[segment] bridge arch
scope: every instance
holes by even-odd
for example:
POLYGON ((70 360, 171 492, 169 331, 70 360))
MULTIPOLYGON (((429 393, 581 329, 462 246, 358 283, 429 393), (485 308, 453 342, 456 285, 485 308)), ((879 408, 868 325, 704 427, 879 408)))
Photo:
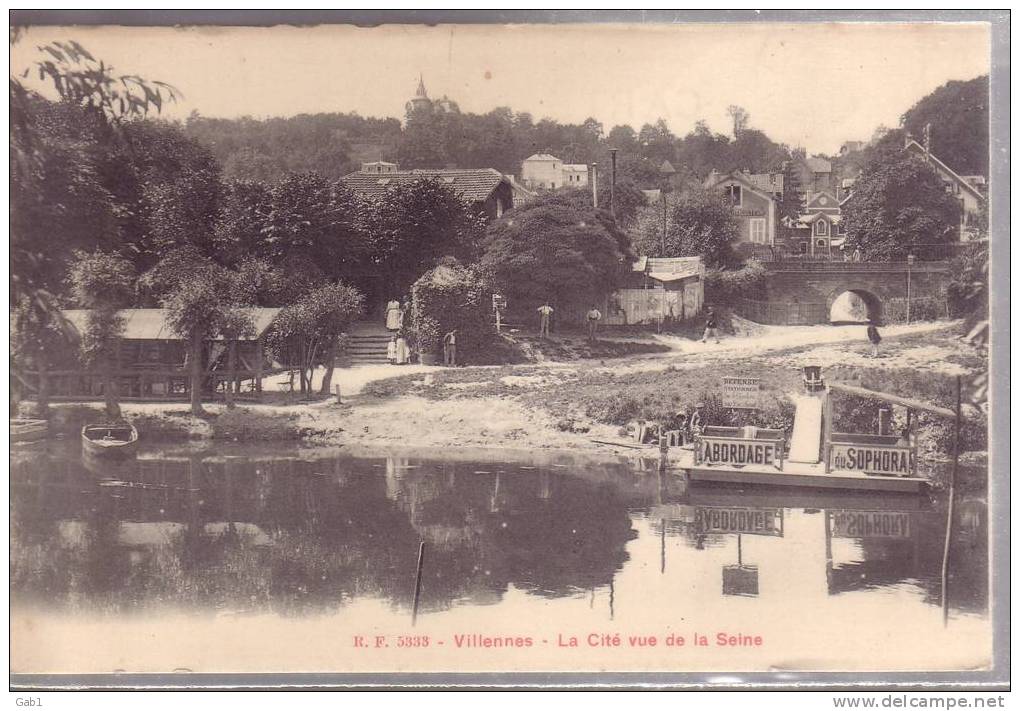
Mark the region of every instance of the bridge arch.
POLYGON ((827 301, 829 312, 829 322, 833 324, 867 323, 871 320, 881 323, 882 319, 882 301, 874 292, 867 289, 857 287, 837 288, 829 296, 827 301))

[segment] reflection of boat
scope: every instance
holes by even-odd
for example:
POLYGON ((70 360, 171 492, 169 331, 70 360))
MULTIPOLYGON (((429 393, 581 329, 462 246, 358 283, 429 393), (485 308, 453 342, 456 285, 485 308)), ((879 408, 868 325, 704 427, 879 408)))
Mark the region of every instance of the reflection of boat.
POLYGON ((27 442, 33 442, 46 438, 48 431, 48 423, 46 420, 30 419, 16 419, 12 418, 10 421, 10 439, 12 443, 27 442))
POLYGON ((83 454, 91 456, 126 455, 133 454, 137 448, 138 436, 137 430, 133 425, 126 423, 118 423, 114 424, 107 424, 85 425, 82 429, 81 436, 83 454))

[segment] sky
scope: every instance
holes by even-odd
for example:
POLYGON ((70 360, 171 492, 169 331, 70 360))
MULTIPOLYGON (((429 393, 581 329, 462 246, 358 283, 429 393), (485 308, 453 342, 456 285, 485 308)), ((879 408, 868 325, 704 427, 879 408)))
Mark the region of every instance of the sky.
POLYGON ((226 28, 32 27, 12 49, 11 70, 18 73, 40 57, 37 47, 54 39, 74 39, 120 72, 168 82, 181 90, 184 98, 165 115, 182 119, 194 111, 210 117, 268 117, 320 112, 356 112, 365 116, 401 118, 422 74, 430 97, 449 96, 466 112, 484 113, 498 106, 574 124, 594 116, 607 131, 616 124, 642 125, 663 118, 676 135, 685 135, 700 118, 718 132, 729 133, 728 105, 738 104, 750 112, 749 124, 777 141, 818 153, 834 154, 845 140, 868 140, 878 125, 897 126, 902 113, 922 97, 949 80, 967 80, 990 71, 990 29, 986 23, 887 23, 711 24, 640 25, 389 25, 367 29, 340 25, 308 27, 226 28))

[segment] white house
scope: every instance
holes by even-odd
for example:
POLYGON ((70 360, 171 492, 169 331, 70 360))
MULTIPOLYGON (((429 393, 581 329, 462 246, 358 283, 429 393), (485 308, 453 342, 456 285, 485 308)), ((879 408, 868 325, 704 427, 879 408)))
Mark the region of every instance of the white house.
POLYGON ((557 189, 565 187, 572 187, 581 188, 588 185, 588 166, 584 164, 569 164, 550 154, 541 153, 532 155, 522 161, 521 176, 521 181, 528 189, 557 189))

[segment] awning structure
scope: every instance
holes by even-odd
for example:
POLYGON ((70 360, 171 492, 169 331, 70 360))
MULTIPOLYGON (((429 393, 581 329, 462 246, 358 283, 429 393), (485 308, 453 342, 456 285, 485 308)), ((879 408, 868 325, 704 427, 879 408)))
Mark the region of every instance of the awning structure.
MULTIPOLYGON (((120 338, 127 340, 182 340, 173 331, 167 321, 167 309, 123 309, 118 312, 124 321, 124 330, 120 338)), ((240 309, 250 316, 254 324, 256 337, 260 336, 266 331, 281 309, 277 308, 253 308, 240 309)), ((62 310, 62 313, 81 335, 85 332, 89 310, 81 309, 62 310)))

